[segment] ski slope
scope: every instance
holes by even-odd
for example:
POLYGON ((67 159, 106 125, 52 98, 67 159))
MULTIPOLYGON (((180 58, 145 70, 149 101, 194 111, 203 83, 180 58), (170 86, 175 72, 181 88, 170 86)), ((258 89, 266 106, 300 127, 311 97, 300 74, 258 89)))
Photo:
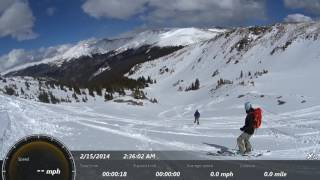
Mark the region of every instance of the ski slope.
POLYGON ((0 145, 1 149, 3 145, 3 142, 6 138, 11 127, 11 122, 8 115, 6 111, 0 111, 0 125, 1 123, 0 130, 0 145))
MULTIPOLYGON (((220 149, 215 148, 216 144, 234 149, 236 137, 240 134, 239 128, 242 124, 245 116, 241 102, 233 103, 231 99, 226 99, 223 103, 216 101, 210 101, 206 103, 178 105, 170 107, 160 105, 152 105, 141 107, 99 102, 94 103, 78 104, 46 105, 40 103, 8 97, 0 95, 1 109, 8 112, 11 124, 0 148, 2 157, 11 145, 20 138, 32 134, 48 134, 56 137, 63 141, 71 150, 163 150, 196 151, 197 158, 210 158, 215 159, 220 157, 211 157, 206 155, 207 152, 215 152, 220 149), (202 116, 199 127, 193 124, 193 111, 196 107, 201 109, 202 116), (233 104, 222 112, 220 108, 227 103, 233 104)), ((305 159, 309 153, 315 153, 320 152, 320 118, 320 106, 314 106, 297 111, 277 113, 265 112, 263 128, 259 129, 252 139, 253 146, 256 151, 265 150, 272 151, 257 159, 305 159)), ((234 158, 246 159, 249 157, 229 157, 234 158)), ((228 160, 228 157, 221 157, 228 160)))

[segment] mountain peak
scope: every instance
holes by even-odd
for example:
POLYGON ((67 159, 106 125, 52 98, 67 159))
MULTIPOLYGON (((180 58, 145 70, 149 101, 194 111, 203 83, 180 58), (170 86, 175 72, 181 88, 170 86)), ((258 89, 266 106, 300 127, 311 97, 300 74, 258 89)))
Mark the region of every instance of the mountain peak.
POLYGON ((85 56, 91 56, 95 54, 105 54, 111 51, 116 51, 119 53, 129 49, 135 49, 146 45, 163 47, 172 46, 185 46, 214 38, 215 36, 227 30, 219 29, 210 29, 188 28, 164 28, 166 29, 148 30, 129 34, 125 37, 110 39, 95 39, 95 38, 79 41, 78 43, 71 45, 69 44, 29 51, 23 51, 23 54, 9 53, 11 55, 4 55, 0 57, 1 64, 8 64, 5 62, 13 62, 12 58, 17 59, 16 57, 18 54, 20 59, 24 59, 24 61, 15 61, 4 67, 0 67, 0 70, 4 72, 4 74, 31 66, 41 64, 53 63, 59 65, 64 62, 67 61, 85 56))

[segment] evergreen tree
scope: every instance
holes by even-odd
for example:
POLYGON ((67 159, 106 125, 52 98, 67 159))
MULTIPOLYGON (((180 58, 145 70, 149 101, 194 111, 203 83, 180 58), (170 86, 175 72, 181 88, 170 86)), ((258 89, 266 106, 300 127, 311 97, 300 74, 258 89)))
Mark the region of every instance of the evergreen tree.
POLYGON ((113 94, 111 93, 106 93, 105 96, 105 101, 108 101, 113 100, 113 94))
POLYGON ((133 92, 133 97, 136 99, 145 99, 146 97, 143 91, 139 90, 140 89, 135 89, 133 92))
POLYGON ((45 103, 50 103, 49 96, 47 92, 43 91, 42 90, 38 96, 39 101, 45 103))
POLYGON ((78 98, 75 92, 74 94, 73 92, 72 97, 76 100, 78 100, 78 98))
POLYGON ((26 80, 25 85, 27 90, 30 90, 30 85, 26 80))
POLYGON ((24 95, 25 93, 22 87, 20 89, 21 94, 24 95))
POLYGON ((71 102, 70 98, 68 94, 67 97, 66 102, 67 102, 71 103, 72 101, 71 102))
POLYGON ((75 93, 78 95, 81 95, 81 91, 79 87, 78 86, 74 86, 73 88, 75 93))
POLYGON ((55 104, 60 103, 60 100, 53 95, 52 92, 49 92, 49 96, 52 104, 55 104))
POLYGON ((15 95, 16 92, 15 92, 14 88, 6 86, 4 87, 5 89, 5 94, 12 96, 15 95))
POLYGON ((92 88, 89 88, 89 95, 93 97, 95 97, 95 96, 94 92, 92 88))
POLYGON ((243 71, 241 69, 240 78, 241 80, 243 77, 243 71))
POLYGON ((150 76, 148 76, 147 83, 148 83, 152 84, 153 82, 150 76))
POLYGON ((121 96, 125 96, 126 94, 125 90, 122 88, 121 87, 118 91, 119 95, 121 96))
POLYGON ((100 87, 96 87, 95 89, 98 96, 102 96, 102 89, 100 87))
POLYGON ((50 82, 49 84, 52 89, 55 89, 55 85, 54 82, 50 82))
POLYGON ((158 100, 155 98, 154 98, 149 101, 152 103, 158 103, 158 100))
POLYGON ((67 92, 67 89, 65 89, 64 85, 60 84, 60 89, 66 92, 67 92))
POLYGON ((83 102, 87 102, 88 100, 87 96, 83 97, 82 100, 83 102))
POLYGON ((194 86, 194 90, 198 90, 200 87, 200 83, 199 79, 196 79, 194 86))

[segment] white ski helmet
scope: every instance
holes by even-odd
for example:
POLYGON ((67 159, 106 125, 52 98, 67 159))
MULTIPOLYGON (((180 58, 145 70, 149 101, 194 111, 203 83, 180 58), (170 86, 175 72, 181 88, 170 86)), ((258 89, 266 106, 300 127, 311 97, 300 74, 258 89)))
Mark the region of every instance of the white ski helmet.
POLYGON ((252 107, 251 103, 250 102, 246 102, 244 105, 246 111, 249 111, 252 107))

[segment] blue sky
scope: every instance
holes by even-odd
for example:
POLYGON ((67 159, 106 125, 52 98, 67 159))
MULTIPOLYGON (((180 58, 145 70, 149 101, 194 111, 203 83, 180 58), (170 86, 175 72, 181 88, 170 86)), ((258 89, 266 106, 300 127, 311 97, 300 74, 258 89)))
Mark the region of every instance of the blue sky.
POLYGON ((94 37, 99 38, 110 38, 135 29, 142 28, 170 27, 174 26, 179 27, 193 26, 198 27, 221 26, 241 26, 271 24, 277 22, 283 22, 288 15, 300 13, 300 16, 291 18, 291 20, 310 20, 310 18, 316 19, 318 17, 317 10, 317 5, 312 5, 312 3, 320 4, 320 0, 310 0, 302 3, 297 0, 231 0, 224 1, 210 0, 200 0, 200 3, 196 4, 190 0, 178 0, 171 5, 172 0, 62 0, 0 0, 5 2, 1 6, 6 8, 0 8, 0 23, 5 22, 0 25, 0 56, 9 52, 14 49, 24 49, 28 50, 68 43, 72 43, 94 37), (18 10, 14 11, 14 3, 20 3, 23 10, 18 10), (224 13, 230 13, 234 15, 224 15, 224 13), (11 7, 13 13, 8 13, 11 7), (235 3, 232 6, 229 2, 235 3), (251 2, 251 5, 245 5, 251 2), (15 17, 7 17, 11 15, 15 17))

